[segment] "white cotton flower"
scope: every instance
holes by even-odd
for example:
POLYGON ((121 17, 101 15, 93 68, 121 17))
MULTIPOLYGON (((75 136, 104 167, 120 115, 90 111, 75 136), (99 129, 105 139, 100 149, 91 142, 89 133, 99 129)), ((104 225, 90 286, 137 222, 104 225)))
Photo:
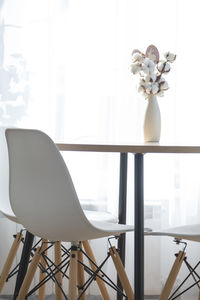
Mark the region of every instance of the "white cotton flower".
POLYGON ((148 59, 147 58, 146 63, 147 67, 148 65, 149 71, 150 74, 154 72, 155 66, 155 64, 152 60, 148 59))
POLYGON ((134 53, 133 56, 133 60, 134 64, 136 62, 142 63, 144 60, 144 58, 141 53, 134 53))
POLYGON ((159 91, 157 94, 157 96, 162 97, 164 96, 164 91, 162 90, 163 91, 159 91))
POLYGON ((157 83, 155 82, 153 83, 152 84, 152 94, 155 94, 153 95, 157 94, 157 93, 159 89, 159 87, 157 83))
POLYGON ((170 64, 168 62, 162 61, 158 64, 157 68, 159 72, 165 72, 166 73, 170 71, 170 64))
POLYGON ((145 64, 143 64, 141 69, 145 75, 148 75, 152 73, 153 72, 152 68, 145 64))
POLYGON ((156 81, 157 77, 158 76, 154 73, 155 74, 151 74, 151 79, 154 83, 156 81))
POLYGON ((144 75, 144 81, 146 82, 150 82, 151 80, 151 76, 150 75, 146 75, 145 77, 144 75))
MULTIPOLYGON (((150 74, 152 75, 148 75, 144 76, 144 81, 147 83, 153 83, 151 84, 155 83, 155 82, 157 78, 156 74, 150 74)), ((158 83, 155 84, 158 85, 158 83)))
POLYGON ((143 85, 139 85, 138 90, 138 92, 142 93, 143 95, 145 91, 145 87, 143 85))
POLYGON ((160 88, 160 90, 168 90, 169 88, 169 86, 167 82, 165 81, 163 82, 161 82, 159 86, 160 88))
POLYGON ((137 74, 141 69, 140 64, 136 63, 133 63, 131 66, 131 71, 133 74, 137 74))
POLYGON ((144 62, 142 66, 142 70, 144 74, 148 75, 153 73, 155 68, 155 63, 149 59, 147 57, 146 59, 145 57, 144 62))
POLYGON ((142 65, 142 68, 141 69, 144 74, 149 75, 149 69, 147 65, 142 65))
POLYGON ((145 87, 145 91, 147 94, 151 94, 152 89, 152 85, 149 83, 148 84, 147 83, 145 87))
POLYGON ((145 63, 151 67, 156 65, 155 64, 151 59, 150 59, 146 57, 144 63, 145 63))
POLYGON ((157 67, 158 71, 161 72, 164 70, 165 61, 164 63, 164 61, 160 61, 157 67))
POLYGON ((166 81, 164 77, 161 76, 159 80, 159 83, 162 83, 166 81))
POLYGON ((144 76, 144 81, 147 82, 155 82, 157 78, 156 74, 152 74, 144 76))
POLYGON ((146 88, 146 84, 143 79, 141 79, 138 85, 138 92, 142 93, 144 95, 146 88))
POLYGON ((176 55, 172 53, 168 52, 167 51, 164 55, 164 57, 165 57, 167 61, 171 62, 171 63, 175 61, 176 57, 176 55))
POLYGON ((149 93, 150 95, 149 90, 147 94, 146 89, 144 85, 140 85, 138 88, 138 93, 139 91, 142 95, 143 96, 146 98, 149 97, 149 93))
POLYGON ((169 72, 171 68, 170 64, 167 62, 166 63, 164 68, 164 72, 169 72))

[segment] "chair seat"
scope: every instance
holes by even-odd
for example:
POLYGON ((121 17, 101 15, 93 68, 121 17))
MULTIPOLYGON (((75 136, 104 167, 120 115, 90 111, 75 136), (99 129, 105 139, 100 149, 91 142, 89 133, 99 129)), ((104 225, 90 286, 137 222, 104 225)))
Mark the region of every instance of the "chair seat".
POLYGON ((118 223, 118 218, 110 213, 101 211, 84 210, 84 212, 87 218, 91 221, 100 221, 112 223, 118 223))
POLYGON ((158 236, 170 236, 178 239, 182 239, 195 241, 200 242, 200 224, 196 224, 192 225, 188 225, 170 228, 168 229, 164 229, 160 231, 157 231, 145 232, 145 235, 158 236))
POLYGON ((20 224, 20 223, 15 215, 11 213, 6 213, 0 210, 0 211, 3 215, 4 216, 10 220, 16 223, 20 224))
POLYGON ((119 233, 119 234, 130 231, 134 231, 134 227, 130 225, 119 224, 107 222, 95 221, 91 221, 90 219, 91 224, 95 227, 100 230, 102 230, 106 232, 109 232, 114 234, 119 233))
MULTIPOLYGON (((85 210, 84 211, 84 212, 87 218, 91 221, 101 221, 111 223, 118 223, 118 218, 110 213, 106 212, 99 211, 85 210)), ((18 223, 20 223, 17 218, 14 214, 10 214, 0 211, 3 215, 12 221, 18 223)))

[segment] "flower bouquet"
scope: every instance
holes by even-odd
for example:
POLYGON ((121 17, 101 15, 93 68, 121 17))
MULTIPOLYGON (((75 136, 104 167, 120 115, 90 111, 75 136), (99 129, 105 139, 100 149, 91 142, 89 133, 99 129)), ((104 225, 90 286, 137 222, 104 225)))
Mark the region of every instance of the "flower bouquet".
POLYGON ((167 51, 164 55, 164 59, 160 61, 160 57, 158 49, 153 45, 148 46, 145 54, 138 50, 134 50, 132 53, 132 58, 131 71, 134 75, 137 74, 140 76, 138 90, 148 101, 147 109, 145 114, 144 125, 144 142, 159 142, 160 138, 161 127, 161 123, 160 110, 157 101, 157 96, 162 97, 165 91, 169 89, 169 86, 167 82, 164 77, 164 75, 168 74, 171 68, 171 64, 176 60, 176 55, 167 51))
POLYGON ((170 63, 174 62, 176 58, 175 54, 168 52, 164 53, 164 59, 160 61, 160 56, 158 50, 154 45, 150 45, 147 49, 145 54, 138 50, 133 50, 132 55, 133 60, 131 66, 131 71, 134 75, 139 73, 140 79, 138 90, 145 98, 149 98, 149 95, 163 96, 165 91, 169 88, 168 84, 163 76, 170 72, 171 67, 170 63))

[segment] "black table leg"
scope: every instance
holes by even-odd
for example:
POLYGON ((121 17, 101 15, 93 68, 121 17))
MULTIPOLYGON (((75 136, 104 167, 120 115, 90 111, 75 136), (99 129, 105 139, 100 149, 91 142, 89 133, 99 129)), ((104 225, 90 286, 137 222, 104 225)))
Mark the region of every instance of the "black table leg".
MULTIPOLYGON (((126 206, 127 186, 127 153, 120 153, 120 173, 119 192, 119 206, 118 211, 119 223, 122 224, 126 224, 126 206)), ((126 242, 125 238, 125 234, 122 234, 119 239, 118 242, 118 249, 120 250, 119 254, 122 261, 123 265, 125 265, 125 242, 126 242)), ((121 290, 122 288, 119 278, 117 278, 117 285, 121 290)), ((117 300, 121 300, 122 296, 119 292, 117 295, 117 300)))
POLYGON ((135 196, 134 194, 135 200, 135 238, 134 242, 135 246, 134 265, 134 278, 135 300, 144 300, 144 194, 143 190, 144 186, 143 165, 143 154, 135 154, 135 196))
POLYGON ((34 235, 27 231, 25 237, 24 244, 21 256, 20 264, 19 265, 19 269, 16 281, 15 289, 14 293, 13 300, 16 300, 17 297, 27 271, 28 266, 30 258, 31 251, 33 243, 34 235))

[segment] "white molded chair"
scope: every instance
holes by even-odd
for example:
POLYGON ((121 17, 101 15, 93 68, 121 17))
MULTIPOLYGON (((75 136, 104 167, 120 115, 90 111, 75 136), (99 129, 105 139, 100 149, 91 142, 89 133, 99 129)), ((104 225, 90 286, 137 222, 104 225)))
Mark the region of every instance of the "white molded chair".
MULTIPOLYGON (((7 143, 5 137, 5 132, 6 128, 1 128, 0 131, 0 211, 5 217, 14 222, 18 224, 21 224, 18 219, 15 215, 10 205, 9 192, 9 161, 7 147, 7 143)), ((5 262, 1 272, 0 279, 0 294, 7 280, 10 271, 12 266, 21 242, 23 238, 22 230, 16 234, 16 235, 12 245, 9 251, 5 262)), ((39 298, 40 300, 44 299, 45 295, 45 284, 39 290, 39 298)), ((40 269, 40 277, 43 277, 42 271, 40 269)), ((43 267, 45 267, 45 263, 43 263, 43 267)))
MULTIPOLYGON (((83 241, 85 248, 90 252, 87 241, 103 237, 116 236, 129 231, 133 231, 133 227, 131 226, 99 221, 90 221, 82 209, 71 178, 66 165, 59 151, 53 141, 43 132, 36 130, 9 128, 4 130, 2 142, 4 145, 5 156, 8 155, 7 164, 9 168, 8 178, 9 182, 9 198, 12 209, 20 222, 25 228, 35 235, 47 240, 54 241, 63 241, 72 243, 72 249, 70 255, 69 286, 69 300, 76 300, 76 293, 77 251, 79 242, 83 241)), ((43 252, 46 248, 45 242, 37 250, 24 281, 17 300, 23 299, 27 293, 35 270, 43 252)), ((125 291, 129 299, 134 299, 134 295, 116 252, 113 247, 111 251, 111 256, 117 269, 125 291)), ((8 181, 5 181, 5 195, 8 194, 8 181)), ((108 294, 103 299, 109 299, 108 294)))
POLYGON ((200 295, 199 276, 196 272, 196 269, 199 263, 193 268, 189 263, 187 259, 186 252, 186 248, 187 244, 185 241, 189 240, 190 241, 200 242, 200 224, 196 224, 192 225, 188 225, 171 228, 158 231, 153 231, 145 232, 145 235, 152 236, 164 236, 173 237, 175 242, 178 244, 184 244, 183 249, 178 252, 175 256, 176 257, 173 265, 171 269, 160 296, 159 300, 175 299, 190 288, 197 285, 199 289, 199 295, 198 299, 200 299, 200 295), (189 274, 183 281, 176 290, 172 292, 174 285, 183 262, 185 262, 186 266, 189 270, 189 274), (187 280, 192 275, 195 283, 180 292, 180 288, 187 280))
MULTIPOLYGON (((0 211, 5 217, 14 222, 19 224, 20 223, 17 218, 14 214, 10 205, 9 194, 8 190, 9 184, 9 168, 7 146, 6 144, 5 133, 6 128, 1 128, 0 131, 0 171, 1 169, 0 176, 0 211)), ((6 282, 8 277, 19 247, 20 243, 23 238, 22 232, 17 232, 16 236, 10 249, 0 275, 0 294, 6 282)), ((103 220, 107 222, 116 223, 118 222, 118 218, 107 212, 101 212, 89 210, 84 210, 84 212, 89 219, 94 220, 103 220)), ((60 247, 61 247, 60 243, 55 243, 54 247, 55 255, 55 259, 59 260, 61 251, 60 247)), ((39 300, 43 300, 45 297, 45 283, 39 290, 39 300)), ((44 280, 42 279, 45 278, 45 274, 40 267, 40 280, 44 280)), ((44 269, 47 266, 43 258, 41 258, 41 263, 44 269)), ((60 292, 56 287, 56 298, 59 298, 60 292)), ((58 276, 61 282, 63 280, 58 276)))

